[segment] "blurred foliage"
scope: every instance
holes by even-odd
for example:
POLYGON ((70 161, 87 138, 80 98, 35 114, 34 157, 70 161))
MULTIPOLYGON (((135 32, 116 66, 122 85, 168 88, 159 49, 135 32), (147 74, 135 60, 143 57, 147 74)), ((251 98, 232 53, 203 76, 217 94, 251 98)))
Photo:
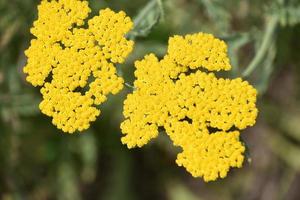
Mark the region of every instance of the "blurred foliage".
POLYGON ((23 51, 28 47, 31 37, 29 29, 37 15, 38 0, 0 0, 0 199, 8 200, 15 199, 101 199, 110 200, 159 199, 182 200, 207 199, 300 199, 299 186, 300 188, 300 100, 300 56, 300 4, 299 0, 240 0, 141 0, 137 1, 123 0, 89 0, 93 11, 92 16, 101 8, 110 7, 115 10, 123 10, 134 19, 136 27, 128 36, 136 41, 136 48, 127 63, 118 68, 128 84, 122 93, 109 99, 102 107, 102 114, 87 133, 70 135, 63 134, 51 124, 51 119, 41 114, 38 107, 41 97, 37 88, 33 88, 25 82, 22 68, 26 62, 23 51), (161 56, 165 55, 168 37, 177 34, 195 33, 200 31, 211 33, 225 40, 228 44, 233 70, 220 76, 236 77, 242 76, 257 87, 259 91, 259 105, 260 113, 257 125, 242 135, 248 145, 249 157, 243 169, 231 171, 230 176, 225 179, 210 183, 205 183, 200 179, 194 179, 174 162, 177 149, 172 148, 167 137, 162 136, 142 149, 129 150, 119 142, 121 136, 119 125, 122 118, 122 102, 127 93, 132 90, 134 61, 151 52, 161 56))

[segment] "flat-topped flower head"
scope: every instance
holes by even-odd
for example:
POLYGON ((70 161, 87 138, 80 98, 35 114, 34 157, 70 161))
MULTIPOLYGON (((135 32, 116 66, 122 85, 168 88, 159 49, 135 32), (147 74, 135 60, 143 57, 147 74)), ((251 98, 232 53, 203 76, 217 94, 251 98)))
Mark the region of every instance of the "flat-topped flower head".
POLYGON ((257 116, 256 99, 257 92, 247 81, 243 81, 241 78, 231 79, 217 78, 214 73, 206 73, 200 69, 205 69, 209 71, 230 70, 231 67, 227 55, 227 48, 225 43, 209 34, 199 33, 183 37, 177 36, 170 38, 167 55, 160 61, 154 54, 146 55, 144 59, 135 63, 136 69, 135 73, 136 79, 134 83, 135 90, 127 98, 124 103, 124 112, 125 119, 120 126, 124 135, 122 142, 130 148, 141 147, 146 144, 153 138, 158 137, 158 128, 163 128, 175 145, 182 148, 182 152, 178 154, 176 162, 179 166, 183 166, 195 177, 202 177, 206 181, 215 180, 219 177, 224 178, 231 167, 241 167, 244 159, 245 148, 239 139, 240 131, 254 124, 257 116))
POLYGON ((133 41, 127 40, 125 36, 133 26, 131 19, 122 11, 117 14, 109 9, 100 10, 99 15, 92 18, 85 25, 85 20, 91 11, 88 6, 88 2, 83 0, 42 0, 38 8, 38 19, 34 22, 31 32, 35 37, 31 42, 30 47, 24 52, 28 58, 24 71, 27 75, 26 80, 34 86, 42 86, 41 91, 43 99, 39 107, 43 113, 53 118, 52 123, 65 132, 72 133, 77 130, 81 131, 88 128, 91 122, 96 120, 96 117, 100 115, 100 110, 96 107, 105 101, 108 94, 117 94, 123 87, 123 79, 117 76, 115 64, 124 62, 126 58, 132 50, 134 45, 133 41))

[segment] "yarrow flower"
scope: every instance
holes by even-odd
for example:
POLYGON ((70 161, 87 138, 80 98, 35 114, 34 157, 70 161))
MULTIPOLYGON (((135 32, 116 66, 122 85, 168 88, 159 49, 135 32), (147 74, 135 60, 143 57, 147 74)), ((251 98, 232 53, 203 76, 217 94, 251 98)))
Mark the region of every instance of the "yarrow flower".
POLYGON ((84 21, 88 16, 91 11, 86 0, 42 0, 38 8, 38 19, 34 22, 31 32, 35 37, 31 42, 30 47, 24 52, 28 59, 27 65, 24 68, 24 72, 28 75, 25 79, 34 86, 42 86, 41 91, 43 99, 39 106, 41 111, 45 114, 53 118, 52 123, 65 132, 72 133, 77 130, 81 131, 88 128, 91 122, 96 120, 96 117, 100 115, 100 110, 96 107, 105 101, 108 94, 117 94, 123 87, 123 79, 117 76, 114 64, 123 63, 125 59, 132 50, 134 45, 133 41, 127 40, 124 35, 132 28, 133 24, 131 20, 123 11, 116 13, 108 9, 100 10, 99 15, 89 19, 86 25, 84 21))
POLYGON ((121 130, 125 135, 122 139, 122 143, 127 144, 128 148, 141 147, 146 144, 153 138, 158 136, 159 128, 163 128, 175 145, 181 147, 182 152, 177 155, 176 163, 183 167, 195 177, 203 177, 204 181, 211 181, 226 177, 231 166, 241 168, 244 158, 245 147, 239 138, 241 130, 254 125, 257 116, 256 99, 257 92, 247 81, 243 81, 241 78, 231 79, 217 78, 215 74, 209 71, 230 70, 231 66, 227 54, 227 47, 224 41, 214 38, 212 34, 199 33, 185 36, 174 36, 169 39, 168 52, 161 61, 154 54, 146 55, 144 59, 135 63, 136 69, 135 73, 136 79, 134 83, 135 90, 125 99, 123 112, 125 119, 121 126, 121 130))

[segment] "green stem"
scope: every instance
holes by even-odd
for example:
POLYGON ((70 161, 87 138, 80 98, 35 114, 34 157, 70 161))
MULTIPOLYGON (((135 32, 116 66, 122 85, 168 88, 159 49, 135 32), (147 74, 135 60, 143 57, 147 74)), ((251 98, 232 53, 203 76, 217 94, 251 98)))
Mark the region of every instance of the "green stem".
POLYGON ((135 90, 137 89, 132 85, 128 83, 125 82, 125 86, 127 86, 129 88, 134 91, 135 90))
POLYGON ((259 65, 264 58, 268 50, 271 45, 274 38, 273 37, 274 35, 279 22, 278 17, 276 16, 272 16, 270 21, 267 25, 265 34, 264 35, 262 43, 258 51, 253 59, 245 70, 242 74, 243 77, 246 77, 250 75, 259 65))

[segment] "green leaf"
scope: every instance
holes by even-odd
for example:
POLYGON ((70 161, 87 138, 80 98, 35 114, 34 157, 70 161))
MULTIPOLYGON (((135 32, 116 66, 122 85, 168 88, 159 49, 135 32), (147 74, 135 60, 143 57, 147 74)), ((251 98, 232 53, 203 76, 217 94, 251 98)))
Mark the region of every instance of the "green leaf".
POLYGON ((161 0, 150 0, 145 6, 134 19, 134 29, 128 35, 129 39, 133 39, 137 37, 144 37, 148 35, 151 31, 159 22, 162 17, 163 19, 164 13, 163 8, 161 0))
POLYGON ((74 165, 71 163, 67 161, 60 163, 57 170, 57 190, 57 199, 62 200, 80 200, 80 194, 78 188, 78 181, 76 173, 74 169, 74 165))
POLYGON ((272 14, 277 16, 279 20, 281 26, 294 26, 300 23, 300 5, 299 1, 289 0, 291 1, 278 0, 278 2, 273 4, 271 8, 272 12, 272 14))
POLYGON ((286 20, 283 20, 287 23, 285 24, 280 23, 283 25, 293 26, 299 23, 300 23, 300 5, 296 6, 298 7, 290 6, 286 7, 284 11, 286 11, 282 14, 285 14, 286 20))
POLYGON ((263 63, 263 68, 261 69, 260 76, 260 80, 256 86, 256 87, 258 90, 260 95, 264 94, 268 88, 271 75, 274 70, 274 62, 276 55, 276 46, 274 42, 271 45, 263 63))
POLYGON ((232 67, 232 71, 231 72, 234 77, 236 77, 239 73, 239 65, 238 52, 242 46, 243 47, 246 44, 250 42, 251 38, 249 33, 237 33, 237 34, 221 37, 221 39, 225 40, 228 45, 228 52, 230 59, 232 67))
POLYGON ((226 32, 229 30, 230 25, 230 21, 231 17, 227 10, 224 7, 225 3, 224 5, 223 1, 217 0, 214 1, 210 0, 197 0, 197 2, 203 5, 208 16, 215 24, 219 31, 226 32))
POLYGON ((278 16, 274 16, 271 16, 269 20, 267 22, 264 35, 262 39, 261 45, 259 47, 254 57, 249 64, 245 70, 243 71, 242 76, 246 77, 251 75, 253 71, 255 71, 256 68, 260 66, 272 44, 272 43, 276 38, 276 30, 278 26, 278 20, 279 22, 278 16))
POLYGON ((78 138, 77 148, 79 151, 80 156, 82 161, 83 168, 81 173, 81 177, 84 182, 86 183, 90 183, 94 180, 96 176, 97 158, 97 148, 96 139, 92 131, 90 129, 88 132, 78 138))
POLYGON ((273 132, 272 135, 272 137, 269 143, 274 153, 288 165, 292 168, 298 171, 300 170, 300 161, 298 158, 300 153, 300 149, 299 146, 292 143, 286 139, 285 138, 285 137, 278 133, 273 132))
POLYGON ((299 122, 300 118, 300 110, 296 108, 295 108, 293 112, 289 112, 282 115, 282 119, 280 122, 280 126, 281 128, 288 137, 298 142, 300 142, 300 126, 299 122))

